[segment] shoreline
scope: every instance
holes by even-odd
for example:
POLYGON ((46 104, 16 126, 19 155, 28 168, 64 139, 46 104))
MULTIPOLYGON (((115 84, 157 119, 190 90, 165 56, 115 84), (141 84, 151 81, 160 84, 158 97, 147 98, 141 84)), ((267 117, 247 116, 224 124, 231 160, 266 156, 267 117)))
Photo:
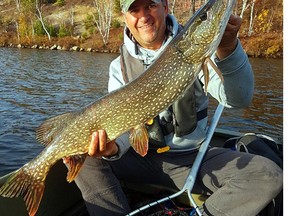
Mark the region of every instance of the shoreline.
MULTIPOLYGON (((119 49, 124 40, 118 36, 122 34, 122 29, 112 29, 111 32, 109 42, 106 47, 104 46, 99 35, 95 35, 92 37, 86 39, 78 37, 69 36, 62 38, 53 38, 49 41, 46 37, 38 37, 33 40, 33 42, 30 40, 24 40, 19 43, 15 37, 8 37, 8 36, 0 38, 0 47, 13 48, 18 48, 54 50, 65 51, 95 52, 96 53, 111 53, 120 54, 119 49)), ((256 35, 249 37, 239 37, 243 48, 249 57, 258 58, 268 58, 283 59, 283 33, 275 33, 273 34, 268 34, 264 37, 260 35, 256 35)))
POLYGON ((37 44, 30 46, 18 44, 18 45, 13 44, 5 45, 1 44, 0 47, 3 48, 9 48, 28 49, 39 49, 48 50, 71 51, 86 52, 105 53, 115 53, 115 54, 119 53, 118 51, 107 49, 101 49, 89 48, 85 48, 78 46, 73 46, 69 48, 64 46, 62 46, 55 44, 53 46, 41 45, 37 45, 37 44))
MULTIPOLYGON (((120 54, 119 50, 111 49, 99 48, 101 49, 91 48, 93 47, 86 48, 78 46, 73 46, 69 48, 67 48, 67 47, 55 44, 51 46, 43 45, 37 45, 37 44, 30 46, 18 44, 19 45, 12 44, 6 45, 0 44, 0 48, 11 48, 26 49, 30 49, 49 50, 59 51, 76 52, 84 52, 101 53, 105 53, 120 54)), ((273 56, 257 55, 251 54, 251 52, 247 51, 246 50, 246 54, 247 54, 249 58, 266 58, 279 59, 283 59, 283 55, 271 55, 273 56)))

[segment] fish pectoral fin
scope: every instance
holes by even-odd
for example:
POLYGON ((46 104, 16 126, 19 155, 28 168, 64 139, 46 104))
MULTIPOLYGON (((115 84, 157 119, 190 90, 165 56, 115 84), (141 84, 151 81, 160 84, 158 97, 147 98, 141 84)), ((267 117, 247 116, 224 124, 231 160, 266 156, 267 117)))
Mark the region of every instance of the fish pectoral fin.
POLYGON ((208 62, 211 66, 215 71, 218 75, 221 80, 222 84, 224 81, 224 80, 223 76, 221 72, 217 66, 215 64, 210 58, 211 57, 207 57, 204 62, 202 66, 202 70, 204 75, 204 84, 205 88, 204 90, 207 96, 207 93, 208 83, 210 79, 209 75, 208 66, 208 62))
POLYGON ((87 156, 87 154, 82 154, 80 155, 74 155, 69 157, 65 159, 65 164, 67 165, 68 171, 66 180, 70 183, 73 181, 78 174, 87 156))
POLYGON ((210 79, 209 74, 207 63, 208 63, 207 60, 208 59, 210 58, 206 58, 202 66, 202 70, 204 75, 204 89, 205 87, 204 91, 207 97, 207 91, 209 79, 210 79))
POLYGON ((56 137, 61 133, 63 128, 67 125, 68 125, 71 119, 74 119, 75 115, 74 111, 69 113, 67 113, 57 116, 56 116, 45 121, 37 128, 36 133, 36 140, 41 143, 45 146, 47 146, 51 143, 52 143, 55 138, 56 137))
POLYGON ((221 80, 221 82, 224 82, 224 78, 221 71, 219 69, 211 59, 212 58, 206 58, 205 62, 206 61, 207 62, 206 65, 208 62, 218 75, 221 80))
POLYGON ((148 150, 148 146, 149 138, 148 132, 145 126, 146 125, 137 125, 137 126, 131 129, 129 138, 130 142, 131 145, 136 152, 143 157, 147 154, 148 150))
POLYGON ((22 196, 25 203, 27 209, 30 216, 34 216, 36 213, 40 204, 44 191, 45 185, 44 180, 46 179, 35 179, 35 176, 32 175, 25 172, 26 171, 22 168, 21 168, 11 175, 7 180, 2 186, 0 189, 0 195, 4 197, 12 198, 22 196))

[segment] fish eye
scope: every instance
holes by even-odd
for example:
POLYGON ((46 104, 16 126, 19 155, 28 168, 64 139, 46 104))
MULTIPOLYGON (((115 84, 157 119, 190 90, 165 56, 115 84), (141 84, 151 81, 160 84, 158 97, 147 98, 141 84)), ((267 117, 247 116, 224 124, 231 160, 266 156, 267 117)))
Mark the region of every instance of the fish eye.
POLYGON ((203 12, 203 13, 199 15, 199 16, 202 22, 203 21, 207 20, 207 12, 203 12))

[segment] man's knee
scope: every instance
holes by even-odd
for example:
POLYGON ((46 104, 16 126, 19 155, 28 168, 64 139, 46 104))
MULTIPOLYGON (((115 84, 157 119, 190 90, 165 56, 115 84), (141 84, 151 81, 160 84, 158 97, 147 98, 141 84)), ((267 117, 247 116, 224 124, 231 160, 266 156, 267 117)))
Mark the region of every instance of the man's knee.
POLYGON ((109 182, 110 181, 105 181, 110 178, 114 179, 113 173, 112 170, 107 162, 101 159, 99 159, 93 158, 88 156, 85 161, 82 167, 81 168, 79 173, 75 179, 75 182, 80 190, 81 190, 82 194, 88 194, 93 191, 97 190, 97 188, 104 188, 109 182))
POLYGON ((266 184, 265 184, 268 189, 267 192, 271 198, 273 198, 277 196, 279 194, 283 187, 283 170, 275 163, 269 159, 262 157, 262 166, 266 168, 263 169, 267 171, 263 173, 263 179, 266 179, 266 184))
POLYGON ((121 186, 118 180, 114 174, 108 162, 104 160, 87 157, 87 158, 84 164, 75 180, 76 183, 81 192, 87 208, 90 215, 124 215, 128 213, 130 208, 126 199, 126 197, 122 190, 121 186))

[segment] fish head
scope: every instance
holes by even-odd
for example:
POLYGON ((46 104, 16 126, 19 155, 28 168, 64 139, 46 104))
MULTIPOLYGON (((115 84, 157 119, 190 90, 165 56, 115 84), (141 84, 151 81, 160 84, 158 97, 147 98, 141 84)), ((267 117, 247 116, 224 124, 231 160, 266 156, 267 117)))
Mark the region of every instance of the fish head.
POLYGON ((182 52, 183 56, 187 62, 195 64, 196 63, 203 62, 206 58, 211 56, 216 50, 221 40, 235 3, 236 3, 236 0, 209 0, 206 4, 201 7, 188 21, 181 32, 179 33, 177 38, 175 38, 175 46, 178 51, 182 52))

